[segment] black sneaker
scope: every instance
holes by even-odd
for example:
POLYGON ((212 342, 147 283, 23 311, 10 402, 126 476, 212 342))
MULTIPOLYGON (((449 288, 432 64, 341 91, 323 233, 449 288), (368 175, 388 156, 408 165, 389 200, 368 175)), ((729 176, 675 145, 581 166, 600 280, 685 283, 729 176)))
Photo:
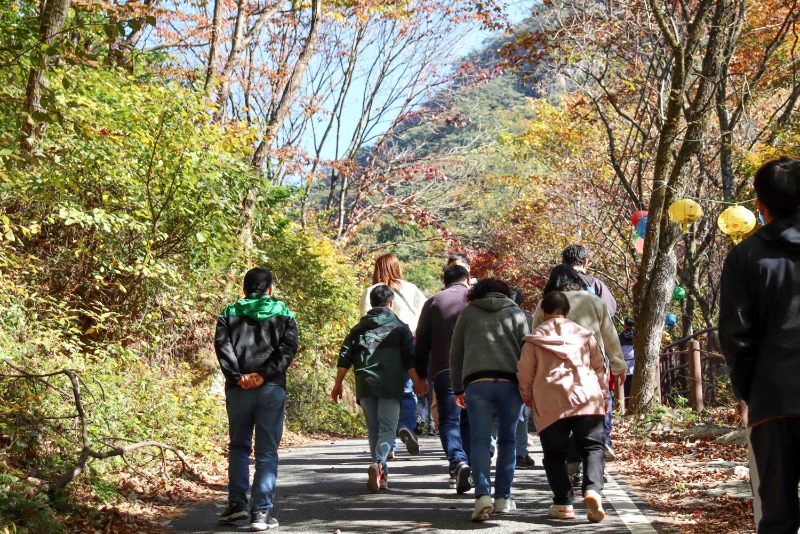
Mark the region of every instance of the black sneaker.
POLYGON ((278 522, 275 518, 270 516, 270 510, 263 510, 261 511, 255 511, 250 514, 250 530, 256 532, 268 530, 279 526, 278 522))
POLYGON ((404 427, 401 427, 398 432, 398 435, 407 448, 409 454, 414 455, 419 455, 419 444, 417 439, 415 435, 408 429, 404 427))
POLYGON ((516 456, 516 469, 529 469, 534 467, 535 463, 534 459, 530 457, 530 455, 524 456, 516 456))
POLYGON ((462 494, 470 490, 473 485, 471 478, 471 470, 468 464, 462 461, 457 466, 455 470, 456 488, 457 493, 462 494))
POLYGON ((223 512, 218 517, 219 521, 224 523, 233 522, 238 520, 247 518, 248 514, 245 503, 238 501, 230 501, 223 512))

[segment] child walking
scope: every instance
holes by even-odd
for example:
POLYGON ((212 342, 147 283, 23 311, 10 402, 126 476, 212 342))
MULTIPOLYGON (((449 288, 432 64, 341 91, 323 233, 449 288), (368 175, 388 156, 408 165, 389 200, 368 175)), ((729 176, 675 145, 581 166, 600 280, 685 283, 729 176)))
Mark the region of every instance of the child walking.
POLYGON ((406 371, 412 379, 415 390, 423 396, 427 391, 427 383, 419 378, 414 367, 415 358, 413 337, 409 327, 392 312, 394 292, 388 285, 381 284, 374 287, 369 294, 371 308, 355 327, 351 329, 342 346, 337 364, 337 375, 330 397, 337 403, 342 397, 342 383, 348 369, 353 366, 355 375, 357 400, 365 416, 372 462, 368 469, 368 488, 374 492, 388 488, 387 457, 394 444, 401 401, 403 397, 406 371))
POLYGON ((564 292, 554 291, 545 295, 540 304, 546 321, 525 338, 518 367, 519 390, 524 403, 530 406, 543 448, 545 473, 554 495, 553 503, 546 516, 552 518, 570 519, 575 517, 573 505, 574 495, 568 475, 566 457, 570 432, 574 434, 585 467, 581 488, 589 522, 601 522, 605 517, 600 494, 602 490, 605 459, 605 441, 604 430, 608 391, 605 359, 591 331, 566 318, 571 306, 564 292))

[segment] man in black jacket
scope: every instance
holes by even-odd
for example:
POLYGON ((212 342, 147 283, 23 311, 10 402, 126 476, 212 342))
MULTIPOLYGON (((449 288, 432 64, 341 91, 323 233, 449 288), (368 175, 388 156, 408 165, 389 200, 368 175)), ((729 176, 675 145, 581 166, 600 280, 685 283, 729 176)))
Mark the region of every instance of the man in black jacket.
POLYGON ((253 434, 255 428, 255 471, 251 490, 250 511, 250 527, 252 531, 261 531, 277 527, 279 522, 269 514, 273 505, 278 463, 278 447, 282 434, 285 406, 286 372, 298 348, 298 331, 294 315, 282 302, 272 298, 272 276, 269 270, 255 267, 246 273, 243 283, 245 298, 225 308, 218 319, 215 335, 215 349, 226 383, 226 407, 230 431, 228 505, 218 519, 222 522, 232 522, 248 517, 249 466, 253 434))
POLYGON ((759 533, 796 533, 800 525, 800 509, 797 490, 800 479, 800 161, 783 158, 764 164, 754 175, 756 203, 765 224, 754 235, 731 250, 723 265, 719 332, 723 351, 731 370, 731 380, 735 393, 749 405, 748 424, 760 482, 758 489, 762 502, 762 517, 757 527, 759 533))

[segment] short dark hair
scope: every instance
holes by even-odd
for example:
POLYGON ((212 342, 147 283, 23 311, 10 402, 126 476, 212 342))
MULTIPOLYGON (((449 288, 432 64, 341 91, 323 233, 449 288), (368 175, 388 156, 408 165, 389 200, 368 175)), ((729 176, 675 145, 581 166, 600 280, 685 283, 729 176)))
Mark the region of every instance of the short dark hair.
POLYGON ((780 219, 795 215, 800 211, 800 161, 786 157, 768 162, 761 166, 754 175, 754 187, 758 199, 767 209, 773 218, 780 219))
POLYGON ((272 275, 270 270, 262 267, 257 267, 249 270, 245 275, 243 281, 243 289, 248 294, 254 294, 252 293, 262 294, 266 293, 269 288, 272 284, 272 275))
POLYGON ((518 289, 514 287, 511 287, 510 290, 512 294, 512 299, 518 306, 522 306, 525 300, 525 296, 523 292, 518 289))
POLYGON ((547 294, 553 291, 569 291, 580 290, 582 287, 582 282, 574 268, 569 265, 563 263, 556 266, 552 269, 548 280, 543 290, 543 294, 547 294))
POLYGON ((563 250, 561 254, 563 263, 571 266, 582 265, 588 258, 588 252, 584 247, 578 244, 571 244, 563 250))
POLYGON ((445 267, 443 275, 443 282, 446 288, 447 287, 455 283, 466 281, 469 277, 469 273, 466 268, 460 265, 452 265, 445 267))
POLYGON ((627 327, 633 327, 635 323, 632 317, 627 317, 624 322, 624 326, 627 327))
POLYGON ((393 301, 394 295, 394 291, 387 284, 379 284, 372 289, 370 293, 370 303, 372 307, 387 307, 389 303, 393 301))
POLYGON ((567 316, 571 307, 568 299, 564 292, 558 291, 552 291, 544 296, 541 302, 541 308, 544 313, 549 314, 558 314, 567 316))
POLYGON ((482 279, 472 286, 468 292, 466 299, 469 302, 485 297, 489 293, 501 293, 507 297, 511 298, 510 288, 506 283, 497 279, 490 278, 486 279, 482 279))
POLYGON ((458 253, 454 253, 448 258, 447 262, 448 266, 454 263, 470 266, 470 262, 468 258, 464 254, 458 253))

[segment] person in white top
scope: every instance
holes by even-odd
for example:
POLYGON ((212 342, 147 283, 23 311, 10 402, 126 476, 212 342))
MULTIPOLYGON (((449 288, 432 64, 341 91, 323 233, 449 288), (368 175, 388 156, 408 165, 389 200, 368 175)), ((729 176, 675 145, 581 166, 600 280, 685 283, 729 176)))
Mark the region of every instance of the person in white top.
MULTIPOLYGON (((426 299, 425 295, 412 283, 403 279, 399 260, 392 252, 378 257, 375 261, 372 279, 372 285, 365 289, 359 303, 359 312, 361 316, 365 315, 371 308, 369 296, 371 291, 376 285, 383 284, 388 285, 395 293, 393 304, 393 310, 400 320, 408 325, 413 335, 415 335, 419 316, 426 299)), ((415 455, 419 453, 418 436, 413 432, 416 425, 416 412, 417 400, 411 379, 407 375, 398 423, 398 435, 406 446, 409 453, 415 455)), ((416 394, 425 395, 427 391, 417 390, 416 394)))

